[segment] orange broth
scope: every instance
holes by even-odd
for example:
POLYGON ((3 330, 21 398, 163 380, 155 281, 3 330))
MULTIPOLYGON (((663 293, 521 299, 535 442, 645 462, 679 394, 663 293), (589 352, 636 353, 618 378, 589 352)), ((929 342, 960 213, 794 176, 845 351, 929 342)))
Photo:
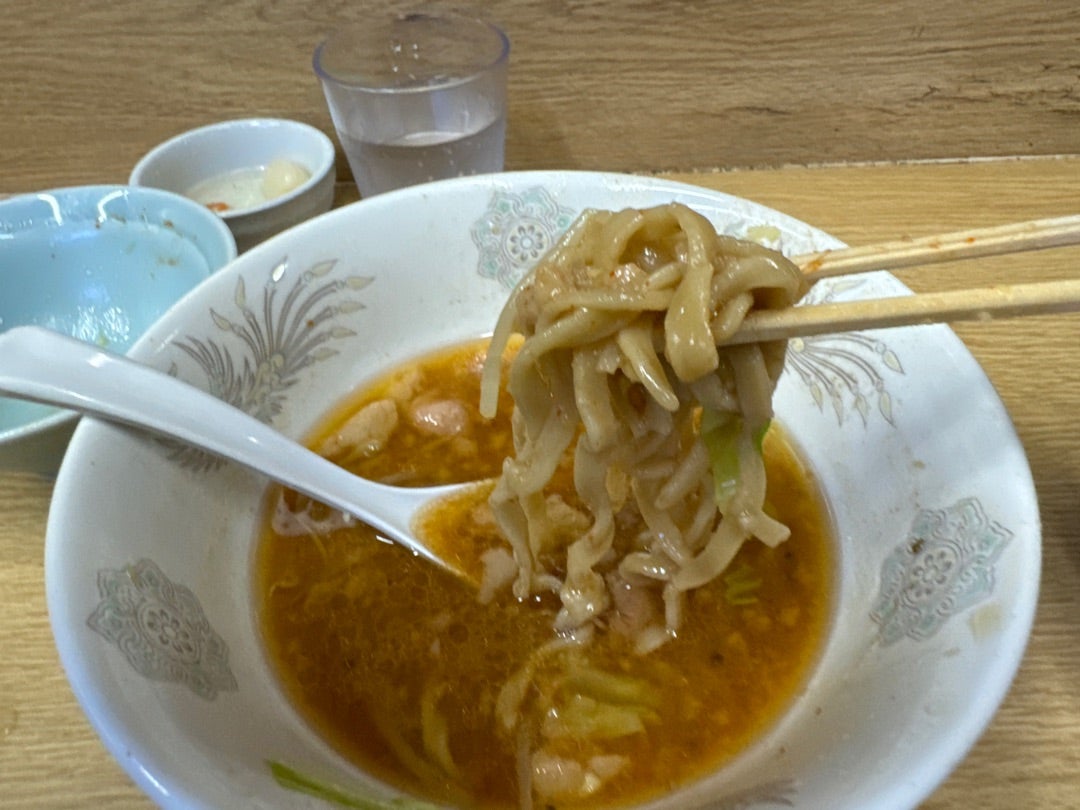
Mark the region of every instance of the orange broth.
MULTIPOLYGON (((266 528, 257 553, 256 582, 265 647, 286 693, 302 714, 336 749, 364 770, 415 795, 437 801, 487 808, 517 807, 520 735, 498 730, 493 710, 500 689, 538 647, 553 639, 554 596, 517 602, 505 588, 491 604, 480 604, 474 587, 353 525, 313 539, 281 536, 266 528), (444 724, 450 760, 432 757, 423 733, 426 712, 444 724)), ((647 684, 651 695, 643 731, 600 741, 566 740, 568 755, 619 754, 631 763, 585 800, 568 801, 557 806, 612 806, 647 800, 715 770, 773 725, 798 692, 819 655, 829 622, 834 566, 831 526, 815 483, 779 429, 772 429, 764 444, 769 482, 768 508, 793 531, 789 540, 773 550, 754 540, 746 544, 724 575, 687 595, 684 619, 677 637, 647 655, 636 654, 626 636, 603 631, 582 651, 544 661, 535 678, 582 666, 647 684)), ((376 456, 345 463, 360 475, 417 485, 496 476, 510 447, 509 402, 503 399, 497 421, 485 424, 475 412, 485 343, 475 343, 434 354, 376 383, 327 419, 310 444, 317 448, 363 405, 407 385, 432 401, 452 397, 473 407, 471 428, 451 439, 426 435, 403 419, 391 442, 376 456)), ((452 530, 431 542, 452 545, 455 556, 478 570, 478 554, 500 542, 483 520, 468 531, 452 530)), ((471 522, 478 512, 470 504, 439 514, 435 523, 471 522)))

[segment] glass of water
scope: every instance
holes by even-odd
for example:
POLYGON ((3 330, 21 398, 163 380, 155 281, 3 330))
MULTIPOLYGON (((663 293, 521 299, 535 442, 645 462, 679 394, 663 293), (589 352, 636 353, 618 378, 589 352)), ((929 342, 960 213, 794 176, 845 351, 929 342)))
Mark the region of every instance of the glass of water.
POLYGON ((334 125, 362 197, 367 197, 403 186, 456 176, 500 171, 503 167, 506 124, 506 80, 510 41, 500 29, 485 21, 455 13, 406 13, 387 19, 373 19, 330 35, 314 50, 314 69, 321 81, 334 125))

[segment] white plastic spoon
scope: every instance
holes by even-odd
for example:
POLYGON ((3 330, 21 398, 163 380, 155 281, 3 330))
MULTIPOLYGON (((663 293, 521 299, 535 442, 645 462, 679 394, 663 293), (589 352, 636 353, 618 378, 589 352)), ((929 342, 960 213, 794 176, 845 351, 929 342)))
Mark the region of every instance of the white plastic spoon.
POLYGON ((157 370, 67 336, 39 327, 21 326, 0 334, 0 394, 61 407, 168 436, 249 468, 314 499, 362 520, 413 552, 459 575, 465 575, 437 556, 414 535, 413 520, 431 502, 476 485, 467 483, 425 488, 394 487, 362 479, 309 450, 241 410, 193 386, 157 370))

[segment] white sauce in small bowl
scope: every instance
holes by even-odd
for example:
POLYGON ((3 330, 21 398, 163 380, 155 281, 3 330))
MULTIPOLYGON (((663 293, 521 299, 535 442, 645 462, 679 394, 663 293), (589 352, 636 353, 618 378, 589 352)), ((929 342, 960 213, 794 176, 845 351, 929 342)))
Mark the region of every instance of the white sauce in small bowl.
POLYGON ((287 159, 276 159, 264 166, 239 169, 213 176, 194 185, 186 192, 186 196, 220 213, 250 208, 282 196, 303 184, 310 178, 310 173, 302 166, 287 159))

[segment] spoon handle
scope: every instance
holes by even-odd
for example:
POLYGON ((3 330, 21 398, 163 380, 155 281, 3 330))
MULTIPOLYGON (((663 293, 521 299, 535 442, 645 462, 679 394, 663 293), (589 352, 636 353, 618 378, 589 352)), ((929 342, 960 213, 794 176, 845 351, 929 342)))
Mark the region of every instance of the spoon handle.
POLYGON ((391 487, 362 479, 307 449, 257 419, 206 392, 158 370, 41 327, 21 326, 0 334, 0 393, 49 404, 160 433, 243 465, 316 500, 346 512, 383 531, 418 554, 445 566, 429 549, 412 536, 411 521, 416 510, 425 503, 460 486, 419 489, 391 487))

